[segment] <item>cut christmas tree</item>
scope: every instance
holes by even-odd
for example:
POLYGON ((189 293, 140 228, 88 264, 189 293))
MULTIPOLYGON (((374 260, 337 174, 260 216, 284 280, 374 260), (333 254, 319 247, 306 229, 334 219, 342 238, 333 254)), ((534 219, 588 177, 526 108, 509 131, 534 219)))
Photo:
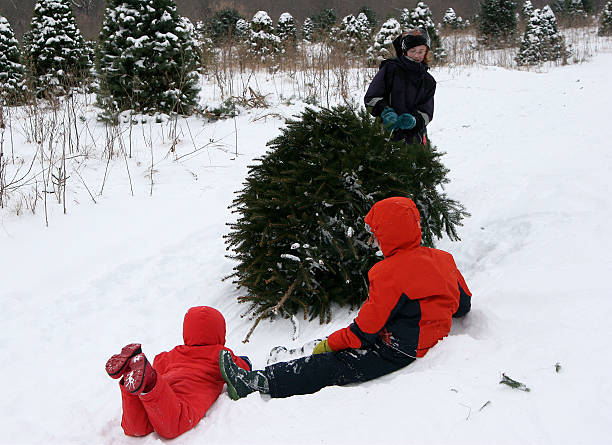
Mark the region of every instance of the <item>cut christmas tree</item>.
POLYGON ((368 242, 369 234, 366 230, 363 218, 376 201, 392 196, 407 196, 414 200, 422 215, 423 244, 430 246, 445 233, 453 240, 458 239, 456 228, 467 214, 461 204, 447 197, 441 187, 448 182, 447 170, 440 161, 441 154, 433 147, 390 142, 388 132, 364 110, 358 112, 342 107, 317 111, 308 108, 298 119, 289 122, 281 135, 268 143, 270 149, 257 165, 251 166, 244 189, 240 191, 232 206, 239 217, 227 237, 227 243, 238 263, 230 276, 244 293, 238 300, 251 304, 251 313, 258 320, 277 315, 290 317, 302 310, 305 316, 318 317, 322 323, 330 320, 332 303, 356 307, 366 299, 368 291, 367 272, 380 257, 368 242))

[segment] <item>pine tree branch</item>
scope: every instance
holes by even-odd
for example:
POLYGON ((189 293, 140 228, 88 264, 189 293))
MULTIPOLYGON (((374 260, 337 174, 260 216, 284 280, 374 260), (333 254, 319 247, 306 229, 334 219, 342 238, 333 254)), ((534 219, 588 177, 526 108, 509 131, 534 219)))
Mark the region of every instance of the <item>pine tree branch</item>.
POLYGON ((299 282, 299 276, 291 285, 280 301, 274 307, 266 309, 257 319, 252 327, 243 341, 243 343, 247 343, 255 329, 258 325, 262 319, 268 316, 272 313, 277 313, 279 309, 280 309, 290 296, 299 282))

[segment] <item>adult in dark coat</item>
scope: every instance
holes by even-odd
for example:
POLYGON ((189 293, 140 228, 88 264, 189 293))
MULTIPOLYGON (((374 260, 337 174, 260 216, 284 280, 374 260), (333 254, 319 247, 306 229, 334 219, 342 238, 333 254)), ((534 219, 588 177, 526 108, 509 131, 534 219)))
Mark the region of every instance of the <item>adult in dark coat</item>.
POLYGON ((373 266, 369 272, 369 297, 360 309, 356 318, 348 327, 337 330, 315 347, 312 355, 287 362, 282 362, 267 366, 264 370, 246 371, 237 367, 229 351, 220 351, 219 364, 231 398, 236 400, 256 391, 267 393, 272 397, 287 397, 292 395, 313 393, 327 386, 367 381, 395 371, 422 357, 439 341, 449 334, 453 317, 462 317, 471 309, 471 294, 451 255, 441 250, 421 246, 420 215, 413 201, 404 197, 393 197, 377 202, 366 216, 365 220, 384 255, 384 259, 373 266))
POLYGON ((431 59, 430 40, 426 31, 421 29, 414 29, 397 37, 393 43, 398 58, 383 60, 364 97, 365 104, 371 114, 376 117, 381 117, 385 126, 393 131, 392 140, 398 141, 403 139, 410 144, 417 142, 427 144, 427 133, 426 128, 433 118, 434 112, 434 96, 436 88, 436 81, 428 72, 428 63, 431 59))

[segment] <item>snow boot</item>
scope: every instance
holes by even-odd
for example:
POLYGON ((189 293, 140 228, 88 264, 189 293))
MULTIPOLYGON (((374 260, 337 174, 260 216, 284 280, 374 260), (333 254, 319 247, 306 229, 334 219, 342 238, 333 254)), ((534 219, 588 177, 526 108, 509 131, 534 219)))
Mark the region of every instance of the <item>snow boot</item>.
POLYGON ((230 352, 226 350, 221 350, 219 354, 219 364, 221 375, 227 384, 229 397, 233 400, 237 400, 244 397, 253 392, 258 391, 262 393, 269 393, 269 382, 263 371, 247 371, 239 367, 233 360, 230 352))
POLYGON ((134 356, 128 363, 128 368, 125 372, 122 384, 126 390, 132 394, 137 395, 149 392, 154 388, 157 380, 157 374, 153 367, 150 364, 144 354, 141 353, 134 356))
POLYGON ((121 377, 124 373, 126 369, 126 366, 130 359, 136 355, 142 352, 141 348, 141 344, 135 343, 126 346, 120 351, 122 353, 113 355, 107 362, 105 367, 106 371, 110 377, 117 379, 121 377))

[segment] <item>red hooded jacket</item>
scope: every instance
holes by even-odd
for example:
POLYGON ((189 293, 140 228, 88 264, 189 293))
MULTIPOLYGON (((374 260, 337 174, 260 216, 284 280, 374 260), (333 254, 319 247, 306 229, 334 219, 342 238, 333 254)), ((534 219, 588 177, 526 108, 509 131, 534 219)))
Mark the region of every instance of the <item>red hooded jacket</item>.
POLYGON ((421 357, 450 331, 453 316, 462 316, 470 310, 471 294, 451 255, 443 251, 421 246, 420 213, 411 199, 400 197, 394 197, 377 202, 364 219, 375 236, 385 257, 369 270, 369 296, 351 325, 335 332, 328 337, 328 344, 331 349, 361 348, 375 342, 379 337, 390 347, 410 357, 421 357))
MULTIPOLYGON (((212 307, 199 306, 189 309, 184 318, 183 331, 184 345, 177 346, 169 352, 162 352, 155 357, 153 365, 158 375, 157 382, 152 391, 138 396, 146 411, 146 416, 126 412, 126 400, 124 400, 124 413, 122 425, 126 434, 141 436, 154 430, 166 438, 173 438, 196 426, 221 393, 225 382, 220 373, 218 361, 220 349, 230 350, 224 346, 226 330, 225 321, 221 313, 212 307)), ((231 354, 234 360, 241 368, 249 370, 250 366, 242 359, 231 354)), ((133 404, 135 396, 126 396, 129 403, 133 404)))

